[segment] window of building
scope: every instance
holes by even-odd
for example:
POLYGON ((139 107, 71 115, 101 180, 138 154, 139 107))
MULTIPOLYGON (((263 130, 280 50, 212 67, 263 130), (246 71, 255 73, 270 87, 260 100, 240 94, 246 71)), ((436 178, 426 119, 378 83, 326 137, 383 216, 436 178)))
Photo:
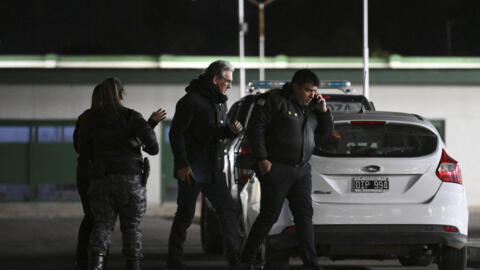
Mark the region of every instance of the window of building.
POLYGON ((30 141, 30 127, 28 126, 0 126, 0 143, 26 143, 30 141))
POLYGON ((77 155, 72 144, 73 140, 74 120, 0 120, 0 201, 64 201, 79 200, 75 185, 75 172, 77 155))

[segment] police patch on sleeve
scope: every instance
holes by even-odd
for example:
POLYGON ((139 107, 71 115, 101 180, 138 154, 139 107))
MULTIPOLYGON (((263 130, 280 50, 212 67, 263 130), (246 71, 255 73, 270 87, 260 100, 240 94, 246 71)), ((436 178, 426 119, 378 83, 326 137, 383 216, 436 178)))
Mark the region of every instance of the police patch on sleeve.
POLYGON ((259 98, 256 103, 257 104, 261 106, 263 106, 265 103, 265 99, 261 98, 259 98))

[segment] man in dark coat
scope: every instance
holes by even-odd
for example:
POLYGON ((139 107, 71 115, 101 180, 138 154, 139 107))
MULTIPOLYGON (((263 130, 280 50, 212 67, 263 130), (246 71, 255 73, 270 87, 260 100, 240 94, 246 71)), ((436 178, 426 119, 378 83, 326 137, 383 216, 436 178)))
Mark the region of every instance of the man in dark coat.
POLYGON ((291 84, 286 84, 283 88, 270 91, 260 97, 254 107, 247 131, 247 139, 257 161, 257 173, 259 177, 261 188, 261 195, 260 212, 251 229, 244 247, 241 258, 243 269, 255 269, 254 260, 259 247, 278 218, 285 199, 288 199, 290 208, 294 218, 299 248, 304 265, 304 269, 321 269, 318 264, 315 247, 312 221, 313 211, 311 197, 311 167, 308 162, 318 141, 325 136, 332 133, 333 127, 333 119, 324 99, 317 91, 319 84, 319 79, 312 71, 304 69, 296 72, 293 76, 291 84))
POLYGON ((178 180, 177 211, 170 231, 167 269, 183 269, 183 245, 186 238, 186 232, 191 223, 194 216, 196 203, 199 192, 208 198, 215 209, 219 219, 222 232, 225 255, 230 266, 236 267, 238 263, 238 255, 240 243, 240 239, 236 214, 236 207, 228 189, 223 171, 224 162, 225 138, 232 138, 242 130, 241 124, 237 121, 229 124, 226 116, 227 110, 225 93, 232 86, 233 67, 229 62, 220 60, 214 62, 196 79, 192 80, 186 90, 187 94, 178 101, 172 122, 169 135, 171 147, 174 155, 174 175, 178 180))

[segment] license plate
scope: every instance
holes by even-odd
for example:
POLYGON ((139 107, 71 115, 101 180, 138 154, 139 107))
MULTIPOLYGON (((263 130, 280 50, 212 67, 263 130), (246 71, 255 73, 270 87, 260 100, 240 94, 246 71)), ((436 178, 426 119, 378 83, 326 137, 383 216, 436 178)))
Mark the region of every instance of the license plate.
POLYGON ((387 177, 375 176, 360 176, 358 177, 354 177, 352 180, 352 192, 371 192, 376 193, 385 192, 389 190, 389 182, 387 177))

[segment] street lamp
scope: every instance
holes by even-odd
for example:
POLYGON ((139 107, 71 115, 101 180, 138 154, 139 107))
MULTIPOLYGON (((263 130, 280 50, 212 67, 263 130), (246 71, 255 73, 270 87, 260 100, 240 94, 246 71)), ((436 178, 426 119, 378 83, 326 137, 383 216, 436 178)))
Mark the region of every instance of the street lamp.
POLYGON ((267 5, 271 3, 276 0, 268 0, 264 1, 254 0, 247 0, 253 4, 257 5, 259 10, 259 56, 260 60, 259 67, 259 80, 264 80, 265 78, 264 63, 264 57, 265 51, 264 46, 265 42, 264 19, 264 10, 267 5))
POLYGON ((244 46, 245 34, 248 30, 248 26, 244 21, 244 0, 238 0, 238 4, 239 26, 239 51, 240 73, 240 98, 244 96, 246 91, 245 90, 246 86, 245 79, 245 69, 244 65, 245 61, 245 44, 244 46))
POLYGON ((368 100, 369 96, 369 57, 368 36, 368 0, 363 0, 363 54, 363 69, 364 67, 363 73, 364 77, 363 86, 363 93, 364 95, 368 100))

